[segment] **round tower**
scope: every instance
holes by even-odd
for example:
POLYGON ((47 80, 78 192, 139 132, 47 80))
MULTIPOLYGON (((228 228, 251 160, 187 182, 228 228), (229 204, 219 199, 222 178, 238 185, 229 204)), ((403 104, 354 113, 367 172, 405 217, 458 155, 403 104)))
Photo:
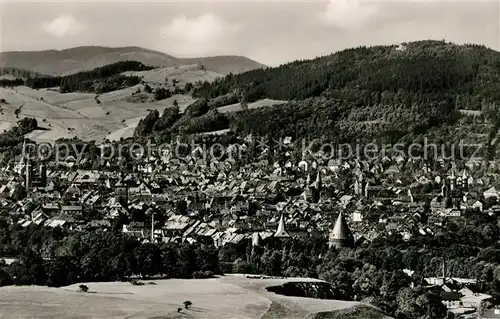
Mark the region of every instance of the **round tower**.
POLYGON ((354 247, 354 238, 344 217, 341 211, 336 222, 333 229, 330 233, 329 240, 329 247, 334 247, 338 249, 346 247, 354 247))

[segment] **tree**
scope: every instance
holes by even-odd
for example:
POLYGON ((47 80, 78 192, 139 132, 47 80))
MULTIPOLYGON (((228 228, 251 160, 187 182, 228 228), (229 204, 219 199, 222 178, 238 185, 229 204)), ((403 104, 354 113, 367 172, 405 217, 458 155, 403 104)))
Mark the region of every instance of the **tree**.
POLYGON ((178 214, 182 215, 186 214, 187 210, 187 202, 184 200, 177 200, 175 203, 175 207, 178 214))
POLYGON ((145 84, 144 87, 144 92, 148 93, 149 94, 153 92, 153 90, 149 84, 145 84))
POLYGON ((10 285, 12 284, 12 280, 11 276, 7 272, 0 268, 0 287, 10 285))
POLYGON ((192 90, 194 86, 193 85, 191 82, 187 82, 184 87, 184 93, 187 94, 192 90))
POLYGON ((82 292, 88 292, 89 289, 88 286, 81 284, 83 285, 79 285, 79 291, 82 292))
POLYGON ((23 185, 19 184, 14 185, 14 189, 11 196, 14 200, 19 201, 23 200, 27 195, 26 189, 23 185))
POLYGON ((134 132, 134 136, 140 137, 144 137, 147 136, 152 133, 155 125, 159 118, 159 114, 158 110, 153 110, 143 119, 140 120, 134 132))
POLYGON ((158 100, 162 100, 168 98, 172 96, 172 94, 169 90, 162 87, 155 89, 154 99, 158 101, 158 100))
POLYGON ((187 107, 185 111, 185 114, 191 117, 197 117, 205 114, 209 111, 208 100, 203 98, 194 102, 188 106, 187 107))
POLYGON ((192 302, 188 300, 183 302, 185 309, 189 309, 190 306, 192 306, 192 302))
POLYGON ((248 93, 246 89, 243 89, 241 92, 241 96, 240 103, 241 107, 243 110, 247 110, 248 108, 248 93))

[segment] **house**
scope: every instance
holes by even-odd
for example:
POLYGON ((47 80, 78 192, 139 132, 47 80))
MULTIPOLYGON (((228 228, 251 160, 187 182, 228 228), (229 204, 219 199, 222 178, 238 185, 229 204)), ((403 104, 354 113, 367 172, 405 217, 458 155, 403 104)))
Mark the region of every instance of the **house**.
POLYGON ((461 211, 458 209, 449 208, 447 209, 442 210, 438 213, 440 213, 440 216, 445 217, 460 217, 461 215, 461 211))
POLYGON ((63 205, 65 206, 61 206, 61 211, 60 209, 61 214, 68 215, 81 215, 83 210, 83 207, 80 205, 63 205))
POLYGON ((486 310, 482 313, 479 315, 479 319, 499 319, 500 317, 500 307, 494 307, 496 308, 486 310))
POLYGON ((498 192, 495 187, 492 187, 483 192, 483 195, 485 199, 490 198, 498 198, 498 192))
POLYGON ((461 300, 461 294, 457 292, 453 292, 441 291, 440 295, 442 299, 442 303, 449 309, 459 308, 463 307, 463 304, 461 300))
POLYGON ((473 209, 477 209, 478 210, 481 212, 483 211, 483 203, 481 201, 477 200, 473 203, 472 207, 473 209))

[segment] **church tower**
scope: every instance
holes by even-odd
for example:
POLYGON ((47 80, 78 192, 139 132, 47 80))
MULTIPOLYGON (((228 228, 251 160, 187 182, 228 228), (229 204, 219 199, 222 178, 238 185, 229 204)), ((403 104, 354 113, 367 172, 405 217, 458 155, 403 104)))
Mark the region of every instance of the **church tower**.
POLYGON ((39 169, 39 177, 40 183, 42 187, 46 187, 47 183, 47 170, 46 166, 44 162, 41 162, 39 169))
POLYGON ((275 238, 285 239, 286 238, 291 238, 291 237, 287 230, 286 230, 284 218, 282 213, 279 221, 278 227, 274 235, 275 238))
POLYGON ((315 187, 318 193, 321 193, 322 187, 321 173, 320 170, 318 170, 316 179, 315 183, 315 187))
POLYGON ((358 178, 355 178, 354 181, 354 191, 355 195, 360 196, 362 193, 362 185, 361 187, 359 180, 358 182, 358 178))
POLYGON ((25 174, 25 186, 27 194, 29 192, 32 185, 32 168, 31 163, 29 157, 28 157, 26 161, 25 174))
POLYGON ((334 247, 338 249, 346 247, 354 247, 354 238, 344 217, 340 211, 336 222, 333 229, 330 233, 329 240, 329 247, 334 247))

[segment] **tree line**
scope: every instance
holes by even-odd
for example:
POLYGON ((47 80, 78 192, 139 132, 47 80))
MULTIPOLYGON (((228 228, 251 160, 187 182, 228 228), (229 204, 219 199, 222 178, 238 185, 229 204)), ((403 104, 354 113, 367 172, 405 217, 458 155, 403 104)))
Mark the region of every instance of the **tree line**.
POLYGON ((142 71, 154 69, 152 67, 143 65, 142 63, 135 61, 121 61, 119 62, 96 68, 90 71, 81 72, 65 76, 58 76, 52 77, 46 76, 30 77, 25 80, 25 85, 31 88, 36 89, 54 87, 59 87, 61 93, 75 92, 76 91, 82 92, 103 93, 121 89, 141 83, 141 79, 136 76, 125 76, 120 74, 127 71, 142 71))

